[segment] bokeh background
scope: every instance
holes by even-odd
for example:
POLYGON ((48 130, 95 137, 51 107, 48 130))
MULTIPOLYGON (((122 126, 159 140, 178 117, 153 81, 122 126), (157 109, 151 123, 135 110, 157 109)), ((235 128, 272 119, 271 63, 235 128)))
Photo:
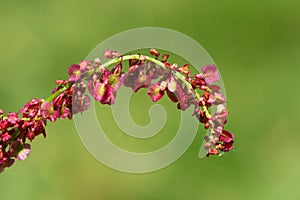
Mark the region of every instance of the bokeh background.
MULTIPOLYGON (((0 0, 0 65, 1 69, 0 86, 0 106, 6 111, 16 111, 33 97, 40 98, 47 97, 54 86, 54 80, 67 77, 66 70, 68 66, 81 60, 99 43, 114 34, 133 28, 148 26, 164 27, 179 31, 195 39, 208 51, 219 67, 226 87, 230 113, 228 129, 236 134, 235 150, 220 158, 198 159, 197 154, 205 131, 200 130, 196 139, 190 148, 177 162, 166 168, 152 173, 136 175, 123 173, 110 169, 93 158, 81 143, 72 121, 60 121, 47 126, 47 138, 38 137, 33 143, 32 153, 26 161, 20 161, 0 175, 0 188, 1 198, 20 199, 71 200, 80 199, 106 199, 110 200, 155 199, 226 199, 235 200, 300 199, 299 185, 300 171, 299 173, 300 160, 298 144, 299 138, 299 107, 300 97, 298 93, 300 66, 300 29, 299 18, 300 2, 293 0, 246 0, 242 1, 234 0, 221 1, 217 0, 153 1, 94 1, 90 0, 84 1, 57 0, 49 1, 6 1, 0 0)), ((147 110, 139 100, 142 96, 138 96, 133 101, 132 116, 139 124, 147 123, 147 110)))

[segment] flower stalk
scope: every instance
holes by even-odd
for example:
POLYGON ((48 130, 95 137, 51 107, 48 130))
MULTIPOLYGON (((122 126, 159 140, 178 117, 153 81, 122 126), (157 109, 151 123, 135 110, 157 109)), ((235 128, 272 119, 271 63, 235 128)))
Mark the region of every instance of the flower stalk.
POLYGON ((172 65, 168 62, 169 54, 163 54, 161 60, 159 60, 160 53, 154 48, 150 50, 151 56, 137 54, 129 55, 122 55, 116 51, 106 50, 103 57, 110 59, 101 65, 101 60, 97 58, 93 61, 84 60, 77 64, 72 65, 68 68, 69 80, 56 80, 57 86, 46 100, 42 99, 33 99, 17 112, 9 112, 6 117, 3 110, 0 110, 0 173, 6 168, 11 166, 15 160, 22 160, 26 159, 30 152, 31 147, 27 140, 31 142, 35 137, 41 134, 46 138, 46 127, 47 121, 54 122, 58 119, 72 119, 74 114, 85 112, 89 108, 90 102, 90 97, 86 93, 87 91, 98 101, 102 104, 112 105, 115 101, 118 89, 123 85, 126 87, 131 87, 135 93, 142 88, 148 88, 148 94, 154 103, 159 100, 166 94, 172 102, 177 103, 177 108, 183 111, 189 107, 194 106, 194 116, 203 124, 205 129, 208 129, 210 134, 205 137, 205 149, 208 155, 220 155, 224 152, 230 151, 233 147, 233 141, 234 135, 228 131, 224 130, 224 126, 227 121, 228 111, 225 105, 226 100, 220 91, 220 87, 214 84, 220 79, 215 65, 209 65, 202 68, 202 73, 191 76, 188 64, 178 67, 176 63, 172 65), (128 71, 123 71, 123 62, 129 61, 128 71), (210 113, 210 107, 215 107, 216 113, 210 113), (112 70, 107 68, 113 65, 112 70))

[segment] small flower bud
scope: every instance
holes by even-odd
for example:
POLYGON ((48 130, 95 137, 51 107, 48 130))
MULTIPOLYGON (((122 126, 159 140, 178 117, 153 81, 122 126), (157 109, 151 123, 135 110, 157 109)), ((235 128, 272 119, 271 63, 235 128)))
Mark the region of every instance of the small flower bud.
POLYGON ((211 128, 210 127, 210 125, 211 124, 208 123, 204 124, 204 128, 207 129, 211 128))
POLYGON ((181 66, 178 70, 188 76, 190 75, 190 71, 189 66, 191 65, 187 64, 184 64, 186 65, 181 66))
POLYGON ((169 57, 169 55, 167 54, 163 54, 162 58, 162 62, 167 62, 167 60, 169 57))
POLYGON ((151 48, 150 53, 152 55, 156 57, 157 57, 161 54, 154 48, 151 48))
POLYGON ((109 50, 105 50, 103 55, 105 59, 106 58, 111 58, 112 54, 112 51, 108 49, 109 50))
POLYGON ((116 51, 112 51, 111 54, 111 58, 115 58, 123 56, 122 55, 122 54, 116 51))

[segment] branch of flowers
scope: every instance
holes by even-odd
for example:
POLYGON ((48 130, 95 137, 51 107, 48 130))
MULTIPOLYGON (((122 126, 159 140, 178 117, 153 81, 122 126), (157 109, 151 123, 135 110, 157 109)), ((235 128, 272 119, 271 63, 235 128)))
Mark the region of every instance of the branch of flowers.
POLYGON ((84 93, 87 88, 94 98, 102 104, 107 104, 111 105, 115 102, 117 88, 118 89, 122 83, 126 87, 131 87, 135 93, 141 88, 149 88, 148 93, 154 103, 157 101, 166 93, 171 100, 177 104, 177 108, 184 111, 191 105, 195 105, 194 114, 200 122, 204 124, 205 129, 209 129, 210 134, 205 137, 205 149, 208 155, 219 155, 223 152, 230 151, 233 147, 233 142, 234 135, 224 129, 228 112, 225 106, 223 105, 226 101, 223 94, 219 91, 220 87, 212 84, 220 79, 215 65, 208 65, 201 68, 202 73, 197 74, 191 77, 188 63, 178 68, 176 63, 171 66, 167 61, 169 55, 164 54, 161 61, 158 60, 159 52, 152 48, 149 53, 155 57, 151 57, 138 54, 122 56, 119 52, 107 50, 104 54, 105 58, 111 59, 102 65, 99 59, 92 61, 83 60, 78 64, 71 65, 68 69, 69 80, 56 80, 57 86, 46 100, 42 99, 33 99, 17 112, 9 112, 6 117, 3 110, 0 110, 0 173, 6 168, 11 166, 15 160, 25 160, 30 152, 30 144, 26 142, 28 138, 31 142, 37 136, 41 134, 46 136, 46 121, 55 122, 58 118, 63 119, 67 118, 72 119, 73 114, 82 113, 88 109, 90 104, 90 100, 88 95, 84 93), (154 64, 163 71, 167 71, 166 75, 168 76, 150 85, 151 81, 157 79, 153 77, 165 75, 154 67, 154 71, 149 70, 145 73, 143 66, 146 60, 150 66, 154 64), (122 61, 129 60, 129 69, 127 73, 122 72, 122 61), (216 112, 212 116, 208 108, 212 106, 216 106, 216 112), (109 71, 108 66, 118 64, 109 71), (204 94, 200 95, 196 89, 202 90, 204 94), (82 80, 88 80, 87 86, 82 80))

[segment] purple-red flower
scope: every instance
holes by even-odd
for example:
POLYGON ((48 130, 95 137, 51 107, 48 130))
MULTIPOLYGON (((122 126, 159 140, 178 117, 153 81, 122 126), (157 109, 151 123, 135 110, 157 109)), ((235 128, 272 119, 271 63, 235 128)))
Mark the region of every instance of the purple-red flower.
POLYGON ((151 82, 151 76, 145 73, 145 71, 144 66, 140 66, 140 65, 135 64, 131 66, 130 67, 128 71, 123 77, 123 83, 125 87, 130 87, 135 92, 142 88, 148 88, 151 82))
POLYGON ((105 59, 106 58, 114 58, 122 56, 122 54, 116 51, 114 51, 107 49, 109 50, 105 50, 103 55, 105 59))
POLYGON ((144 88, 148 88, 150 85, 151 81, 151 77, 148 75, 146 75, 144 71, 140 71, 137 77, 136 78, 134 88, 134 90, 133 88, 134 92, 137 92, 139 89, 144 88))
MULTIPOLYGON (((82 77, 82 75, 92 69, 93 69, 94 66, 92 66, 93 62, 91 62, 93 61, 83 60, 79 63, 80 69, 79 68, 80 72, 77 71, 78 70, 76 66, 76 74, 77 73, 81 74, 80 75, 78 79, 76 76, 75 80, 77 80, 82 77)), ((101 62, 100 60, 97 60, 93 63, 96 64, 98 66, 99 66, 101 62), (97 61, 99 62, 96 62, 97 61)), ((72 75, 73 77, 73 74, 72 75)))
POLYGON ((111 58, 112 54, 112 51, 108 49, 106 50, 105 50, 103 54, 104 58, 111 58))
POLYGON ((5 130, 6 131, 3 131, 0 135, 1 142, 5 142, 9 140, 11 137, 11 133, 10 135, 9 131, 5 130))
POLYGON ((169 79, 167 81, 167 88, 169 92, 173 93, 177 90, 178 84, 173 75, 171 75, 169 79))
POLYGON ((86 88, 87 88, 85 83, 83 81, 79 81, 81 82, 75 84, 74 89, 72 103, 73 114, 82 113, 88 109, 90 105, 90 100, 89 96, 85 94, 86 88))
POLYGON ((85 95, 81 95, 83 96, 78 96, 73 98, 73 105, 72 110, 73 108, 73 114, 82 113, 89 109, 90 104, 90 100, 89 96, 85 95))
MULTIPOLYGON (((74 89, 74 85, 70 86, 58 95, 58 96, 54 98, 52 102, 54 111, 58 112, 59 114, 59 116, 58 117, 63 119, 66 118, 72 119, 73 113, 71 112, 72 110, 72 97, 74 89)), ((66 84, 65 82, 61 82, 63 83, 56 88, 58 89, 66 86, 66 84)))
POLYGON ((91 94, 93 95, 96 100, 103 104, 107 104, 110 105, 114 104, 116 96, 116 90, 121 86, 122 82, 122 78, 120 75, 120 67, 117 66, 111 71, 105 68, 100 76, 100 79, 97 79, 99 76, 95 75, 93 79, 89 80, 89 88, 90 92, 92 90, 91 94))
POLYGON ((75 64, 71 65, 68 69, 69 79, 70 82, 74 82, 78 80, 79 80, 79 79, 81 75, 81 69, 80 71, 81 66, 77 64, 75 64))
POLYGON ((204 79, 207 84, 210 84, 215 82, 219 80, 219 75, 217 69, 215 65, 208 65, 203 67, 202 68, 202 74, 204 79))
POLYGON ((225 130, 224 129, 220 135, 219 139, 221 140, 219 141, 224 141, 222 142, 228 143, 232 141, 234 137, 234 135, 230 132, 225 130))
POLYGON ((220 88, 219 86, 215 85, 209 85, 208 88, 210 91, 215 92, 219 92, 220 88))
POLYGON ((210 93, 209 98, 207 101, 207 102, 215 105, 222 104, 226 102, 226 100, 223 94, 224 93, 218 92, 212 92, 214 93, 210 93))
POLYGON ((41 115, 45 118, 43 119, 47 119, 52 122, 55 122, 58 117, 59 117, 60 111, 58 110, 55 111, 52 103, 46 102, 42 104, 41 109, 41 115))
POLYGON ((198 103, 195 97, 193 92, 189 89, 185 87, 183 89, 178 83, 177 85, 176 94, 178 97, 179 103, 177 104, 177 108, 183 111, 185 111, 189 106, 193 105, 197 105, 198 103))
POLYGON ((113 88, 108 84, 103 83, 99 82, 95 85, 94 90, 94 98, 98 101, 99 101, 103 104, 107 104, 112 105, 114 103, 115 99, 115 91, 113 91, 113 88))
POLYGON ((44 137, 46 137, 45 122, 43 119, 39 119, 41 120, 37 120, 26 122, 26 120, 22 126, 22 129, 20 131, 24 134, 25 134, 27 138, 31 141, 37 136, 41 134, 43 134, 44 137))
POLYGON ((212 117, 210 121, 217 127, 218 126, 224 127, 225 122, 226 124, 226 119, 229 113, 228 112, 227 108, 222 104, 218 105, 217 104, 216 111, 212 117))
POLYGON ((155 102, 162 98, 164 94, 164 93, 161 89, 160 85, 157 83, 155 83, 149 88, 148 93, 148 94, 151 98, 153 102, 155 102))
POLYGON ((36 136, 40 134, 45 134, 44 120, 40 113, 40 107, 42 100, 33 99, 25 105, 21 110, 20 108, 20 113, 13 112, 8 114, 5 118, 4 113, 1 109, 0 114, 0 169, 1 173, 6 167, 10 167, 14 162, 14 159, 23 160, 27 157, 30 151, 30 144, 25 143, 26 139, 32 140, 36 136), (18 117, 22 114, 22 118, 18 117))
POLYGON ((225 152, 229 151, 233 149, 233 145, 234 141, 233 140, 234 136, 231 132, 224 130, 223 130, 219 138, 221 143, 220 146, 220 150, 224 152, 225 152))
POLYGON ((30 144, 25 144, 23 148, 21 148, 23 149, 19 151, 17 157, 18 160, 25 160, 28 156, 30 152, 31 148, 30 144))
POLYGON ((20 108, 20 113, 22 113, 22 117, 25 118, 31 118, 31 119, 35 117, 39 113, 42 102, 42 100, 40 100, 33 98, 34 99, 30 99, 32 100, 26 104, 21 110, 20 108))

